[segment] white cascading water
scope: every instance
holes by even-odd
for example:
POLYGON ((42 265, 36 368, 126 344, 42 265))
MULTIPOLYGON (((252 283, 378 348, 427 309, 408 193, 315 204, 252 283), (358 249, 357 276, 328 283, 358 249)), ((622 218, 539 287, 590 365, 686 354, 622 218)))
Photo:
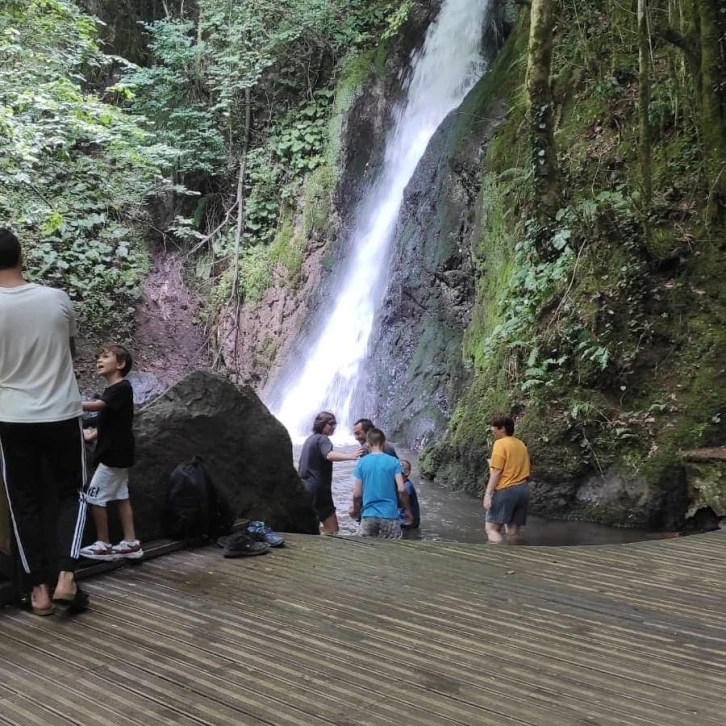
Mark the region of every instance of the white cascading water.
POLYGON ((422 48, 413 55, 406 98, 395 111, 394 124, 388 137, 382 174, 360 205, 356 215, 357 226, 351 238, 348 266, 330 314, 322 310, 325 320, 307 358, 294 377, 290 372, 282 382, 281 404, 274 411, 295 440, 309 433, 314 415, 321 410, 331 410, 337 417, 339 434, 344 437, 351 429, 351 408, 360 372, 366 361, 370 336, 385 293, 390 262, 390 245, 406 187, 437 128, 449 113, 461 104, 465 96, 484 72, 481 44, 489 0, 444 0, 437 18, 429 28, 422 48))

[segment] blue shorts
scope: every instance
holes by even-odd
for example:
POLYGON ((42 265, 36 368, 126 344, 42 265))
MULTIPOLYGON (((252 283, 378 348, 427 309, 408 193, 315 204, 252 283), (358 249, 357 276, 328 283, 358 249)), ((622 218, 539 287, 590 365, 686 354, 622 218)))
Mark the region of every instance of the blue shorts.
POLYGON ((493 494, 491 507, 486 513, 485 521, 502 524, 510 524, 522 526, 526 524, 529 495, 529 483, 525 481, 519 484, 497 490, 493 494))

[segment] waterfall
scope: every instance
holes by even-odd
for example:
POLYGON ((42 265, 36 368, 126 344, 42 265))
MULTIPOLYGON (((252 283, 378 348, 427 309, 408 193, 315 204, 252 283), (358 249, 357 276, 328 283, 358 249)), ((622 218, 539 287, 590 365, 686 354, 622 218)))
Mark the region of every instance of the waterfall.
POLYGON ((293 372, 288 364, 286 374, 276 383, 278 404, 271 406, 295 440, 309 433, 314 415, 320 410, 330 410, 337 415, 339 436, 347 435, 354 419, 367 413, 353 410, 362 370, 367 358, 369 339, 386 290, 391 257, 390 246, 405 190, 435 131, 448 114, 458 106, 485 70, 481 52, 481 41, 490 0, 444 0, 436 20, 429 26, 423 46, 412 55, 405 96, 394 112, 394 122, 387 138, 383 168, 378 180, 367 191, 356 212, 356 226, 347 245, 349 251, 345 269, 331 309, 319 310, 319 332, 304 362, 293 372))

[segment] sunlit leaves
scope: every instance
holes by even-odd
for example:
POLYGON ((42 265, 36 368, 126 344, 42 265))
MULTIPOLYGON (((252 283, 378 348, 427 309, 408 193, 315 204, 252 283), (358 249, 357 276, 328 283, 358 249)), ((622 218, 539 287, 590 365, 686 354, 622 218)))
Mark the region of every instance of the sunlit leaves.
MULTIPOLYGON (((12 226, 22 239, 30 278, 64 286, 78 303, 84 324, 99 327, 114 325, 114 299, 129 305, 145 262, 145 251, 132 227, 146 216, 145 202, 150 192, 164 185, 160 173, 171 152, 133 119, 87 90, 83 74, 108 62, 96 43, 95 21, 65 0, 31 0, 21 3, 4 3, 0 8, 0 224, 12 226)), ((126 314, 118 322, 122 329, 131 322, 126 314)))

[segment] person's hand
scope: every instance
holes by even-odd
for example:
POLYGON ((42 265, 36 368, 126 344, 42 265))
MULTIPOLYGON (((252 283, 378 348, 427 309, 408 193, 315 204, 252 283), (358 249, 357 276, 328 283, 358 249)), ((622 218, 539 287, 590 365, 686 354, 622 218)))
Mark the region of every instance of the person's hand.
POLYGON ((96 429, 87 428, 83 430, 83 435, 85 442, 89 442, 93 441, 96 437, 97 431, 96 429))
POLYGON ((349 516, 354 520, 359 520, 360 518, 360 513, 356 507, 355 505, 351 505, 351 506, 348 511, 349 516))
POLYGON ((484 495, 483 502, 483 508, 488 511, 491 508, 492 504, 492 495, 488 493, 484 495))
POLYGON ((356 451, 352 452, 351 456, 351 460, 356 460, 360 458, 365 452, 367 450, 363 447, 359 447, 356 451))
POLYGON ((414 519, 412 511, 408 509, 404 511, 403 524, 406 526, 411 526, 413 523, 414 519))

